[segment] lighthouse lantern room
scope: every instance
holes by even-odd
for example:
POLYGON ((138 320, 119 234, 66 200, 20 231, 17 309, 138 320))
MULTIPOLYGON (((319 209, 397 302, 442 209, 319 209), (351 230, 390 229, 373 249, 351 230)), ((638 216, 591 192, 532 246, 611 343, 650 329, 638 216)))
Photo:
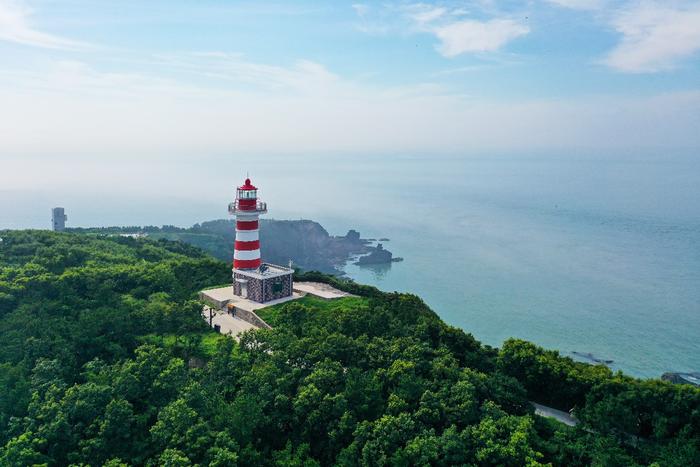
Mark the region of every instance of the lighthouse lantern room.
POLYGON ((229 213, 236 217, 236 229, 233 262, 233 291, 235 295, 261 303, 267 302, 291 296, 293 288, 292 279, 293 269, 261 262, 259 231, 259 215, 267 213, 267 204, 257 199, 257 190, 248 177, 242 186, 238 187, 235 201, 229 204, 229 213))

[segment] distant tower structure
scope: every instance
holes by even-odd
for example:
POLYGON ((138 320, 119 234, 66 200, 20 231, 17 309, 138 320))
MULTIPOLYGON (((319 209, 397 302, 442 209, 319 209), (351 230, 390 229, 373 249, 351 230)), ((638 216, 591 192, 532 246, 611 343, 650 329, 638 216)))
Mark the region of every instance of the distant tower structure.
POLYGON ((52 225, 53 231, 65 231, 65 222, 67 221, 67 217, 65 211, 63 207, 56 207, 52 209, 52 225))
POLYGON ((291 296, 293 287, 292 280, 293 269, 262 262, 260 251, 259 228, 259 215, 267 213, 267 204, 257 199, 257 190, 248 177, 242 186, 238 187, 235 201, 229 204, 229 213, 236 217, 236 230, 232 270, 234 294, 260 303, 291 296))

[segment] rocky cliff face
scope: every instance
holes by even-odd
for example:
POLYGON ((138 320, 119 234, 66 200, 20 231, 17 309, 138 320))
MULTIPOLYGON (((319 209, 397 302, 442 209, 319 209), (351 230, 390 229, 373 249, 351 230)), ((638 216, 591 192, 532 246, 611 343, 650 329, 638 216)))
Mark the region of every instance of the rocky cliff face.
POLYGON ((661 379, 671 382, 675 384, 688 384, 700 387, 700 372, 685 373, 673 372, 667 372, 662 375, 661 379))
POLYGON ((290 221, 262 220, 260 227, 261 251, 262 257, 267 261, 278 264, 286 265, 290 259, 301 268, 308 270, 316 270, 330 272, 338 272, 338 268, 343 266, 350 255, 368 252, 366 242, 360 239, 359 233, 351 231, 345 236, 330 236, 324 228, 316 222, 308 220, 290 221))
MULTIPOLYGON (((364 254, 371 251, 367 241, 360 238, 359 232, 352 230, 345 236, 331 236, 319 223, 309 220, 280 220, 260 219, 261 255, 265 261, 281 265, 287 265, 291 259, 294 265, 305 270, 317 270, 323 272, 337 274, 351 255, 364 254)), ((235 237, 235 221, 222 219, 197 224, 188 229, 162 230, 147 233, 153 238, 166 238, 170 240, 178 240, 198 246, 216 257, 226 261, 231 261, 233 244, 235 237)))
MULTIPOLYGON (((264 261, 285 266, 292 260, 294 266, 308 271, 315 270, 332 274, 342 274, 342 269, 351 255, 363 255, 374 251, 370 241, 362 239, 359 232, 351 230, 344 236, 331 236, 319 223, 309 220, 286 220, 260 219, 261 254, 264 261)), ((235 222, 232 218, 202 222, 186 229, 174 226, 145 226, 86 228, 75 228, 70 230, 77 233, 94 233, 106 235, 146 235, 153 239, 164 239, 183 242, 199 247, 213 256, 231 263, 235 236, 235 222)))

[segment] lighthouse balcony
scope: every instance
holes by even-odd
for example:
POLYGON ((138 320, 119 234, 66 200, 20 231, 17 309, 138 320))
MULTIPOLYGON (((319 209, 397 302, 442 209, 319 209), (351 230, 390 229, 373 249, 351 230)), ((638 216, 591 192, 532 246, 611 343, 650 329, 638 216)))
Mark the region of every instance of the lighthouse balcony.
POLYGON ((229 204, 228 210, 230 214, 234 215, 247 214, 263 214, 267 213, 267 207, 266 202, 256 201, 255 206, 248 205, 244 201, 244 203, 239 202, 242 200, 237 200, 229 204))

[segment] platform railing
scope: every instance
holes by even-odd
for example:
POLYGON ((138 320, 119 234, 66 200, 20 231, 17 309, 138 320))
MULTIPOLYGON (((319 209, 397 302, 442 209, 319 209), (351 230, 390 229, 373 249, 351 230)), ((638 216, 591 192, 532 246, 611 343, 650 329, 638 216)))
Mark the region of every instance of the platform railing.
POLYGON ((230 214, 235 214, 239 212, 267 212, 267 207, 266 202, 260 201, 256 201, 255 209, 245 209, 240 206, 240 200, 236 200, 236 201, 229 203, 228 210, 230 214))

